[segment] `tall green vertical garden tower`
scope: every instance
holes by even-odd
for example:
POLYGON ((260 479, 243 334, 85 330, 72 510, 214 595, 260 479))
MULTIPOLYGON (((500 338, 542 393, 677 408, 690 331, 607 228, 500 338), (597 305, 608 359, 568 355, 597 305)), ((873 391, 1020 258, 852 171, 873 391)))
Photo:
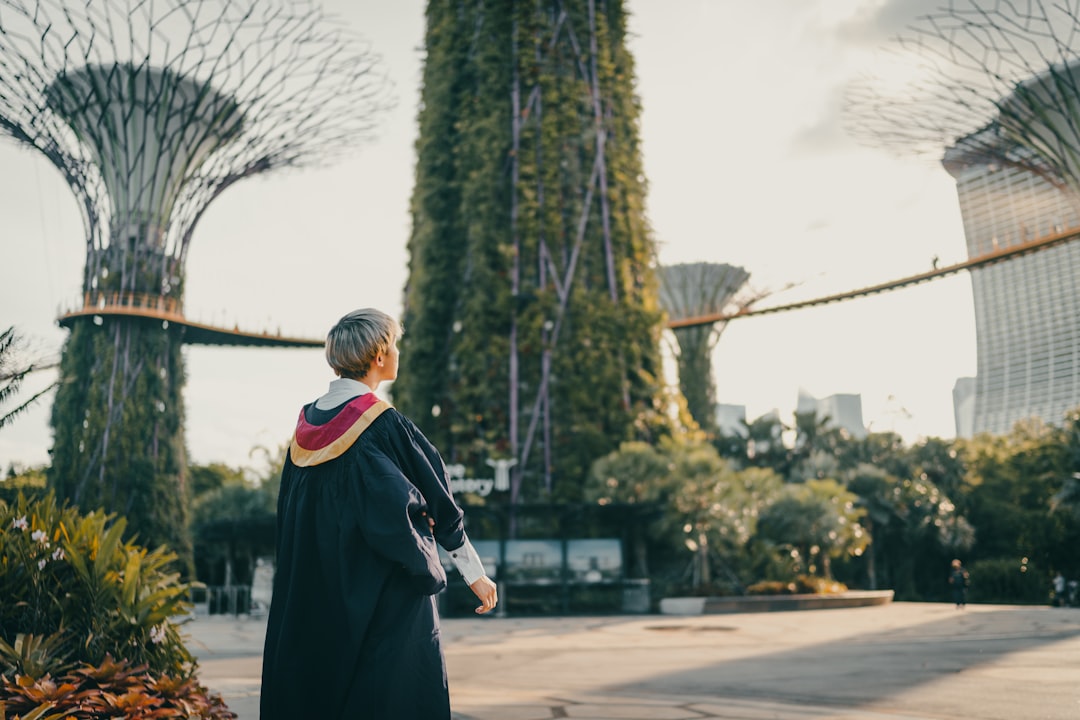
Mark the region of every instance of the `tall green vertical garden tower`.
POLYGON ((394 402, 417 421, 449 460, 473 476, 491 475, 485 464, 502 460, 511 465, 509 501, 576 500, 591 461, 629 439, 647 437, 662 425, 660 341, 662 318, 658 303, 654 244, 644 213, 645 182, 642 167, 633 61, 626 45, 626 13, 620 0, 458 0, 429 3, 407 283, 401 377, 393 387, 394 402))

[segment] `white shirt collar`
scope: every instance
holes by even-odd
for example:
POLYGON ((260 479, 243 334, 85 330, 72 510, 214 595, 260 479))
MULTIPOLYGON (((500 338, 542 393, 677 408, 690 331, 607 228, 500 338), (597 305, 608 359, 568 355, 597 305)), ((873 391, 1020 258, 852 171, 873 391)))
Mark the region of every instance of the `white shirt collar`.
POLYGON ((324 410, 336 407, 349 400, 359 396, 373 392, 371 388, 360 381, 347 378, 338 378, 330 382, 328 392, 316 400, 315 407, 324 410))

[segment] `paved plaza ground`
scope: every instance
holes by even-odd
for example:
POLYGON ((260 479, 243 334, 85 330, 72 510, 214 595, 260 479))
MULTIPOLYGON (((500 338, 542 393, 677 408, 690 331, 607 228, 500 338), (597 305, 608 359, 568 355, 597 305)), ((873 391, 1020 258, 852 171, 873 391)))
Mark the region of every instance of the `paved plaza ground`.
MULTIPOLYGON (((545 720, 555 718, 678 720, 696 718, 763 720, 1080 720, 1080 609, 976 605, 960 610, 945 604, 897 603, 878 607, 751 614, 691 616, 650 615, 549 618, 444 618, 443 635, 456 720, 545 720)), ((202 616, 184 627, 200 662, 202 683, 221 693, 241 720, 257 720, 261 645, 265 620, 202 616)))

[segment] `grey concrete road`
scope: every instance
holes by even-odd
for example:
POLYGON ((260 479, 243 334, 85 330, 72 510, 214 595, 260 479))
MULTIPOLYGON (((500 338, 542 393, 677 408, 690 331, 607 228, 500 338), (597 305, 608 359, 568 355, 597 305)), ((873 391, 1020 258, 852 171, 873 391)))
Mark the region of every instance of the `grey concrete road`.
MULTIPOLYGON (((1080 720, 1080 609, 969 605, 965 611, 943 604, 896 603, 882 607, 734 615, 444 619, 443 632, 455 715, 462 720, 546 720, 550 718, 632 719, 849 720, 1080 720)), ((202 683, 221 693, 241 720, 256 720, 263 621, 216 618, 200 618, 186 626, 191 647, 200 659, 202 683)))

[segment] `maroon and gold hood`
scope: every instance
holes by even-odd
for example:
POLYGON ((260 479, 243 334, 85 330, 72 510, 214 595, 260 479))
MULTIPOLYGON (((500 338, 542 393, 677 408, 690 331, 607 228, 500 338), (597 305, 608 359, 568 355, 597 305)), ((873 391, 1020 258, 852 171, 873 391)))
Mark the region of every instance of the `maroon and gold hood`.
POLYGON ((334 459, 343 454, 380 414, 392 406, 379 398, 373 393, 366 393, 349 402, 333 419, 323 425, 314 425, 306 421, 305 412, 306 408, 301 410, 294 435, 290 445, 290 458, 296 466, 305 467, 321 464, 334 459))

